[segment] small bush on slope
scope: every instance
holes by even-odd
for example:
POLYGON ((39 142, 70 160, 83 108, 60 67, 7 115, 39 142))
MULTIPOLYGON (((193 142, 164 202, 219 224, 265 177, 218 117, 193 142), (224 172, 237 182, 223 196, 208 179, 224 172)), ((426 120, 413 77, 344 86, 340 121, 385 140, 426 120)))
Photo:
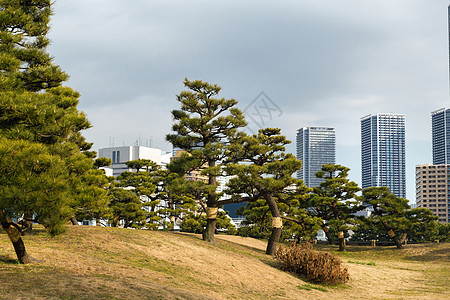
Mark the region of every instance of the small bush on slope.
POLYGON ((291 244, 287 249, 278 248, 275 254, 275 259, 281 263, 281 267, 283 270, 305 275, 308 280, 317 283, 322 283, 330 285, 347 282, 349 279, 349 274, 347 268, 341 266, 341 260, 335 257, 331 254, 327 252, 320 252, 313 249, 312 245, 307 243, 308 244, 299 245, 291 244))

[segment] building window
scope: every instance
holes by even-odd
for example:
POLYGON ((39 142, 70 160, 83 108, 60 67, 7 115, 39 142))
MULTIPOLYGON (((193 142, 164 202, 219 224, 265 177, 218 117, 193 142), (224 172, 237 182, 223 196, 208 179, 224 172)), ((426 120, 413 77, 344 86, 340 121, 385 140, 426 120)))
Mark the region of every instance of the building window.
POLYGON ((120 163, 120 151, 113 151, 112 156, 112 163, 120 163))

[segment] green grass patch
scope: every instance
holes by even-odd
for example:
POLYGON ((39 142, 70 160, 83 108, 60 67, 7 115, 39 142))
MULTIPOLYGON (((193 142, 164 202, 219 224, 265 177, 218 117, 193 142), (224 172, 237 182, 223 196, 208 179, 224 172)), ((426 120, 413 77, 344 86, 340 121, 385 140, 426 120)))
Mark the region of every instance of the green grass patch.
POLYGON ((314 290, 318 290, 324 292, 328 292, 328 290, 321 286, 314 285, 310 284, 304 284, 306 285, 301 285, 297 286, 298 289, 310 291, 314 289, 314 290))
POLYGON ((375 262, 367 262, 369 263, 354 261, 350 261, 349 259, 348 263, 351 263, 363 265, 375 266, 376 265, 375 262))

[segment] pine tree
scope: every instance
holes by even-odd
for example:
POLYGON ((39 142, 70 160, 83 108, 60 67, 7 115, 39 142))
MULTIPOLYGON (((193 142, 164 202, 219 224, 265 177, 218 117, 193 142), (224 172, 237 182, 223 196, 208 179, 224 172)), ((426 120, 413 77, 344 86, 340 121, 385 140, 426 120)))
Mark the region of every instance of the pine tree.
POLYGON ((141 200, 133 191, 120 188, 112 188, 110 191, 110 195, 111 201, 109 206, 111 217, 110 216, 112 227, 118 227, 122 221, 124 228, 132 227, 133 228, 143 228, 146 224, 146 215, 143 209, 143 203, 141 200))
POLYGON ((356 197, 356 193, 361 190, 356 183, 347 179, 349 168, 339 165, 331 164, 327 164, 315 175, 319 178, 325 179, 318 187, 314 188, 314 193, 311 198, 310 206, 317 216, 327 221, 327 226, 332 225, 338 230, 339 251, 345 251, 345 245, 344 230, 348 229, 348 224, 352 223, 355 213, 363 208, 356 197))
POLYGON ((429 209, 421 208, 417 208, 411 209, 407 199, 398 197, 391 193, 388 187, 370 187, 362 190, 362 200, 367 204, 372 206, 373 210, 373 219, 380 229, 385 231, 394 242, 398 249, 403 248, 402 244, 405 240, 409 233, 418 239, 424 239, 427 235, 432 236, 437 226, 436 222, 437 217, 432 215, 432 213, 429 209))
POLYGON ((71 89, 60 85, 69 77, 59 67, 53 64, 52 58, 46 51, 49 41, 46 36, 49 30, 49 20, 51 12, 51 0, 0 0, 0 148, 4 155, 0 158, 2 167, 10 169, 2 174, 5 180, 0 181, 1 194, 0 199, 0 220, 15 248, 20 263, 26 263, 30 261, 20 236, 20 228, 12 219, 32 216, 34 221, 44 224, 51 234, 57 234, 63 231, 63 224, 72 213, 71 204, 74 192, 80 183, 78 176, 84 174, 92 167, 94 154, 88 151, 92 145, 86 142, 80 132, 91 127, 84 114, 77 109, 79 94, 71 89), (23 157, 23 163, 13 164, 17 157, 23 157))
POLYGON ((166 135, 166 139, 173 144, 173 146, 187 151, 191 156, 189 160, 196 163, 191 170, 198 170, 203 169, 203 173, 208 177, 207 188, 204 196, 207 206, 207 221, 206 228, 203 235, 204 239, 209 242, 214 242, 214 233, 216 229, 218 204, 218 196, 216 192, 217 184, 216 178, 221 174, 221 162, 227 158, 224 145, 228 143, 238 130, 246 125, 243 113, 235 107, 238 102, 234 99, 216 98, 221 89, 218 85, 210 84, 199 80, 191 81, 185 79, 184 84, 187 89, 179 94, 177 98, 181 105, 181 109, 172 111, 174 122, 172 129, 174 133, 166 135))
MULTIPOLYGON (((123 172, 117 177, 118 183, 114 184, 117 187, 127 188, 131 187, 133 193, 141 200, 141 205, 139 209, 144 210, 147 221, 146 226, 152 229, 158 229, 161 217, 158 213, 158 206, 160 202, 160 198, 152 196, 155 194, 159 180, 159 176, 160 167, 154 162, 147 159, 139 159, 126 162, 127 167, 134 170, 131 172, 123 172)), ((140 217, 140 213, 136 212, 136 216, 140 217)), ((135 205, 135 209, 137 210, 139 206, 135 205)))
POLYGON ((301 190, 302 182, 292 177, 293 173, 299 170, 301 166, 301 161, 297 160, 292 154, 285 153, 285 145, 291 143, 284 136, 280 134, 280 129, 274 128, 267 128, 258 130, 258 134, 250 136, 242 134, 232 142, 228 148, 229 154, 229 159, 235 163, 227 165, 225 169, 228 175, 235 176, 229 180, 227 194, 236 195, 236 199, 219 201, 219 204, 243 201, 242 194, 247 195, 248 201, 256 201, 264 198, 272 217, 272 232, 268 242, 266 253, 272 255, 274 254, 282 233, 282 217, 277 200, 281 198, 282 193, 289 187, 301 190))

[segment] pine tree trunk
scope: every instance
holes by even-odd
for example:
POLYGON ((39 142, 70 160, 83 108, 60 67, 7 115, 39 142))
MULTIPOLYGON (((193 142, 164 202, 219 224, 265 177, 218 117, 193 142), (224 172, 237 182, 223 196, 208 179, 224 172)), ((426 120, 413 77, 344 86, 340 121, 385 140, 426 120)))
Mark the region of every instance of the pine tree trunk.
POLYGON ((400 238, 400 243, 402 244, 406 244, 406 241, 407 233, 403 233, 400 238))
POLYGON ((398 237, 396 235, 392 228, 389 227, 386 222, 382 222, 383 225, 387 231, 388 234, 394 242, 398 250, 403 248, 402 243, 398 237))
POLYGON ((276 252, 278 243, 281 237, 282 232, 282 228, 272 228, 272 232, 270 237, 268 241, 268 244, 266 250, 266 254, 271 255, 273 256, 275 253, 276 252))
POLYGON ((21 231, 22 236, 31 235, 32 235, 33 224, 32 221, 23 220, 23 227, 21 231))
POLYGON ((22 239, 21 234, 17 227, 13 225, 12 219, 7 215, 5 211, 0 211, 0 216, 1 224, 3 229, 8 235, 12 243, 16 253, 19 263, 26 264, 31 262, 31 257, 27 253, 22 239))
POLYGON ((33 214, 31 213, 25 213, 22 222, 22 228, 21 232, 22 236, 28 235, 32 235, 33 223, 32 221, 29 221, 33 219, 33 214))
POLYGON ((334 245, 334 241, 333 238, 329 232, 329 231, 326 225, 324 224, 322 224, 321 227, 325 234, 327 238, 328 244, 330 245, 334 245))
MULTIPOLYGON (((211 243, 215 243, 214 235, 216 230, 217 216, 217 209, 216 190, 214 189, 208 194, 207 205, 207 222, 206 227, 202 234, 203 240, 211 243)), ((209 174, 208 185, 215 187, 216 183, 216 176, 209 174)), ((208 161, 208 167, 210 168, 215 167, 215 161, 208 161)))
POLYGON ((392 229, 388 231, 388 235, 391 237, 395 244, 397 248, 397 249, 401 249, 403 248, 402 243, 400 240, 395 234, 392 229))
POLYGON ((112 221, 112 227, 118 227, 119 221, 119 217, 117 216, 115 216, 112 221))
POLYGON ((75 216, 72 216, 70 219, 72 225, 79 225, 78 221, 76 220, 75 216))
POLYGON ((266 250, 266 254, 270 255, 274 255, 277 248, 278 243, 281 237, 282 229, 282 224, 281 215, 278 208, 277 204, 272 195, 266 195, 265 198, 267 202, 272 215, 272 232, 270 237, 268 241, 268 244, 266 250))
POLYGON ((206 229, 203 232, 203 240, 207 241, 208 242, 213 243, 215 242, 214 233, 215 235, 216 223, 217 219, 207 219, 206 229))
POLYGON ((343 231, 339 231, 338 233, 339 247, 339 251, 345 251, 345 242, 344 233, 343 231))

